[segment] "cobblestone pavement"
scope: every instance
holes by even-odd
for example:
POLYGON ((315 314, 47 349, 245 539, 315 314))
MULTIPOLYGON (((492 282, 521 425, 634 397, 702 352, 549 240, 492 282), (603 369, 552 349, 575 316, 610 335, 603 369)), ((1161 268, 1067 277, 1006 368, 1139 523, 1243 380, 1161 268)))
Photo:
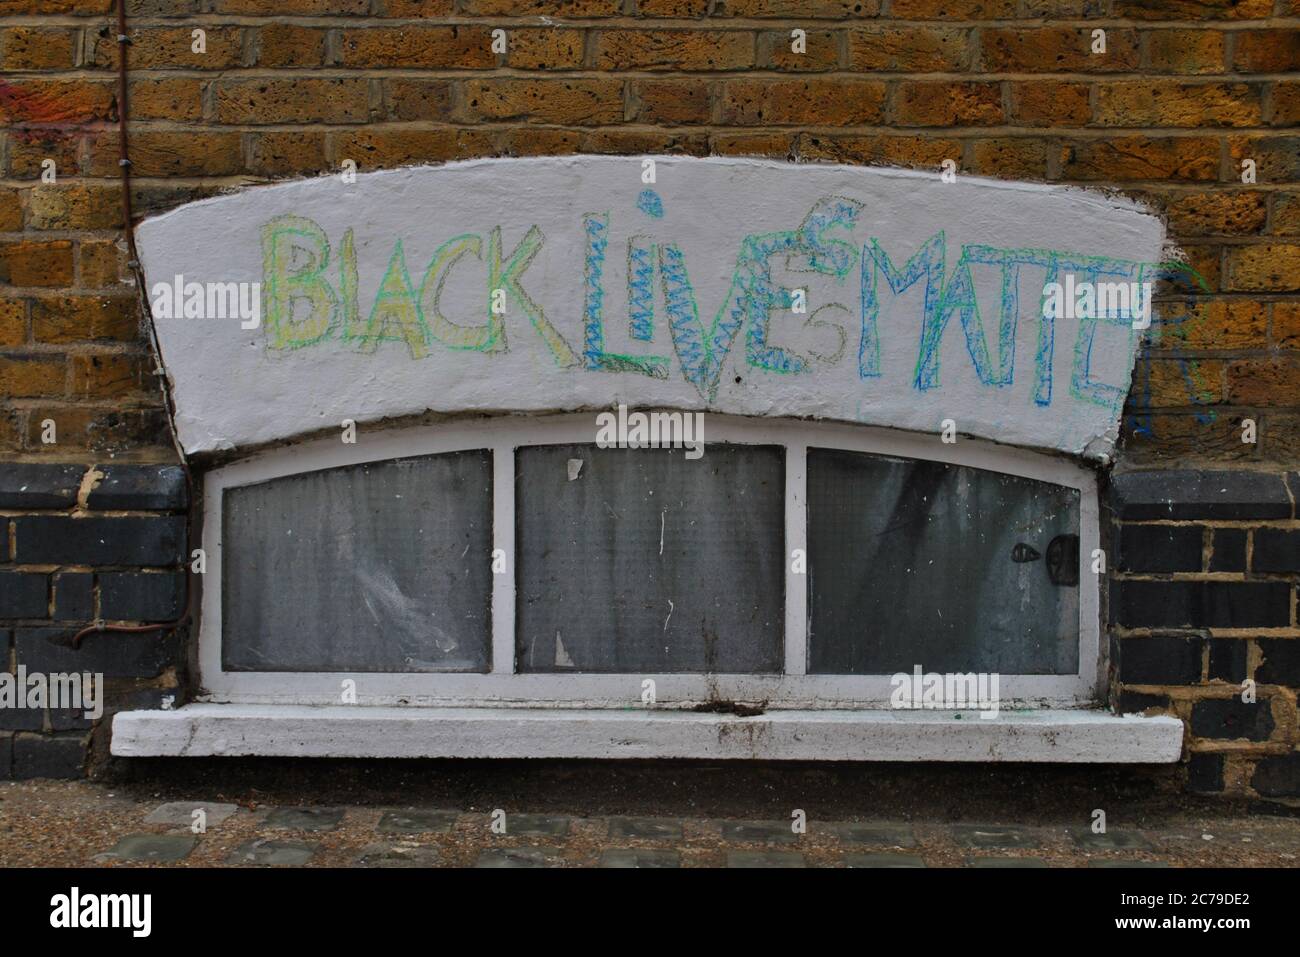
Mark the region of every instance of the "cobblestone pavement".
POLYGON ((1300 866, 1300 817, 1175 814, 1129 826, 1112 813, 1106 833, 1094 834, 1088 822, 1027 826, 992 819, 971 823, 820 820, 809 814, 805 833, 795 833, 793 819, 748 821, 703 817, 595 817, 505 810, 504 817, 489 807, 466 808, 353 805, 328 807, 222 803, 200 794, 187 801, 165 801, 90 782, 30 781, 0 784, 0 866, 205 866, 410 867, 1081 867, 1300 866), (206 826, 204 833, 192 833, 197 810, 206 826))

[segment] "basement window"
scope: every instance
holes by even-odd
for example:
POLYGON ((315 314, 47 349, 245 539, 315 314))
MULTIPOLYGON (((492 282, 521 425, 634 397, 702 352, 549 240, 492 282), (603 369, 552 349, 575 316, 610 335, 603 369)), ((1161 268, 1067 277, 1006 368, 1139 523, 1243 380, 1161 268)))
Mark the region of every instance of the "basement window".
POLYGON ((784 450, 778 446, 716 444, 698 461, 688 460, 683 449, 633 451, 584 445, 532 446, 516 452, 517 658, 521 672, 646 673, 777 673, 781 670, 784 621, 784 450))
POLYGON ((222 596, 222 658, 224 671, 267 671, 450 672, 486 670, 490 647, 491 455, 484 450, 471 450, 320 470, 225 490, 222 535, 226 583, 222 596))
POLYGON ((847 425, 707 415, 704 456, 689 459, 685 450, 598 448, 594 414, 464 420, 416 429, 364 431, 354 446, 327 439, 269 451, 207 473, 203 542, 208 554, 199 642, 201 681, 208 702, 336 704, 349 682, 362 705, 641 707, 648 685, 658 706, 678 708, 742 701, 769 708, 888 708, 893 674, 914 672, 998 672, 1003 706, 1081 706, 1094 700, 1100 671, 1097 575, 1080 573, 1098 544, 1095 478, 1065 459, 964 439, 950 446, 933 437, 847 425))
POLYGON ((1069 674, 1079 670, 1078 566, 1079 491, 1046 482, 943 462, 908 460, 843 450, 809 449, 808 456, 809 585, 810 589, 809 672, 823 674, 909 673, 917 662, 937 672, 995 672, 1009 674, 1069 674))

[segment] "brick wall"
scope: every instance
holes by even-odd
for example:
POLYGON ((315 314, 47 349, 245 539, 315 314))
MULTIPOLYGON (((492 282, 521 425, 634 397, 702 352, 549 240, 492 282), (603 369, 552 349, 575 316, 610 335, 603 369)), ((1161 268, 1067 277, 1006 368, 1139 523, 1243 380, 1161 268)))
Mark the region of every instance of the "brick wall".
POLYGON ((1203 791, 1251 791, 1271 798, 1300 794, 1296 691, 1300 686, 1300 633, 1296 629, 1295 595, 1300 573, 1300 472, 1280 476, 1261 471, 1171 470, 1119 472, 1111 478, 1110 501, 1114 521, 1113 574, 1110 588, 1112 689, 1117 706, 1125 712, 1175 713, 1188 724, 1189 787, 1203 791), (1253 694, 1242 694, 1245 681, 1253 681, 1253 694))
MULTIPOLYGON (((1300 0, 485 0, 129 0, 131 145, 136 211, 144 215, 233 186, 335 170, 348 158, 364 169, 492 155, 656 152, 892 164, 930 169, 951 158, 967 173, 1118 188, 1163 210, 1191 268, 1166 286, 1161 318, 1140 362, 1124 426, 1122 471, 1155 470, 1154 485, 1194 481, 1160 476, 1170 469, 1227 471, 1239 513, 1196 512, 1196 498, 1178 518, 1117 506, 1114 607, 1123 701, 1173 710, 1188 720, 1195 786, 1296 792, 1295 641, 1294 521, 1275 495, 1300 457, 1300 0), (1262 704, 1246 711, 1224 702, 1242 670, 1260 682, 1262 704), (491 30, 507 30, 508 53, 490 51, 491 30), (789 51, 794 28, 807 31, 807 53, 789 51), (1105 30, 1106 52, 1092 53, 1092 30, 1105 30), (1256 182, 1242 183, 1242 160, 1255 161, 1256 182), (196 28, 205 30, 206 53, 191 50, 196 28), (1253 421, 1257 442, 1242 442, 1244 419, 1253 421)), ((167 423, 120 240, 113 0, 0 0, 0 455, 14 462, 172 462, 167 423), (57 183, 40 183, 44 160, 55 161, 57 183), (50 420, 58 441, 41 442, 50 420)), ((101 566, 88 554, 64 554, 23 573, 21 553, 4 552, 4 570, 41 576, 4 590, 24 613, 71 566, 84 575, 101 566)), ((108 576, 131 573, 129 561, 97 574, 101 606, 108 576)), ((8 519, 19 550, 30 523, 25 515, 8 519)), ((19 651, 26 629, 48 616, 16 614, 19 651)))
MULTIPOLYGON (((184 632, 91 632, 74 647, 74 638, 88 622, 141 623, 174 621, 183 614, 186 597, 185 556, 188 492, 183 468, 175 465, 111 464, 95 466, 11 462, 0 464, 0 639, 9 669, 44 674, 92 673, 104 675, 105 721, 120 708, 159 707, 164 695, 177 695, 184 632)), ((92 724, 83 711, 47 708, 0 708, 0 777, 75 777, 85 773, 92 724)))

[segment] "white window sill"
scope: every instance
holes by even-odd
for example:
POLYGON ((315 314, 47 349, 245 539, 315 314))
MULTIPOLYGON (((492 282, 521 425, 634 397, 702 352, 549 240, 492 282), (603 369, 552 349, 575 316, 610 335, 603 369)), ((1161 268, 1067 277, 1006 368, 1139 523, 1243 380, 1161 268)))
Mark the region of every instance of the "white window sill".
POLYGON ((774 710, 755 717, 675 711, 266 705, 197 703, 173 711, 126 711, 114 717, 111 752, 119 756, 198 756, 540 758, 633 759, 653 758, 987 762, 1169 763, 1180 759, 1184 725, 1174 717, 1121 716, 1098 710, 1048 710, 1004 712, 989 720, 970 712, 910 711, 774 710))

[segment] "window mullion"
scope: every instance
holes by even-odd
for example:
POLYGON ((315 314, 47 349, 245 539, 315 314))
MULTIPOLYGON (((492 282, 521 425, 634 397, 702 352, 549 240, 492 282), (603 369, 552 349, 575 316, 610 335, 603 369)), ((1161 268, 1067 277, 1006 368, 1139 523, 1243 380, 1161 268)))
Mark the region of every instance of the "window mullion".
POLYGON ((805 675, 807 659, 807 576, 806 572, 807 531, 806 468, 807 444, 791 442, 787 446, 786 458, 785 521, 785 546, 783 558, 786 588, 785 602, 784 671, 786 675, 805 675), (793 559, 796 549, 801 559, 797 567, 793 559))
POLYGON ((498 443, 493 445, 493 539, 494 559, 504 554, 506 572, 492 574, 492 639, 491 674, 513 674, 515 670, 515 606, 516 584, 515 523, 515 452, 512 442, 498 443))

